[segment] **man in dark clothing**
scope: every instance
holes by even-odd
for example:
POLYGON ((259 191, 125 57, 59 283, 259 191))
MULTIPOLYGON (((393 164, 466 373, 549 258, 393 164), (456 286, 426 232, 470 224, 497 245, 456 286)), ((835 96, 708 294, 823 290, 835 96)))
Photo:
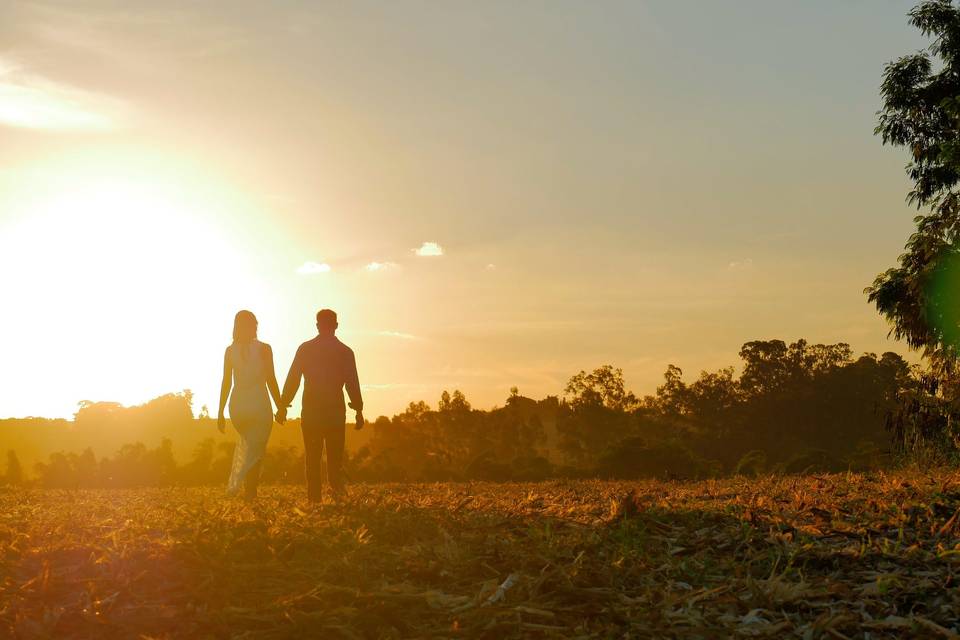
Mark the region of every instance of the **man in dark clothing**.
POLYGON ((322 499, 321 458, 324 447, 327 451, 328 480, 335 495, 341 495, 343 491, 342 469, 345 437, 346 409, 342 392, 345 386, 350 400, 349 406, 356 411, 356 429, 364 425, 363 406, 354 353, 334 335, 338 325, 336 313, 324 308, 316 314, 318 336, 302 344, 298 349, 283 388, 277 421, 282 424, 286 418, 286 410, 298 391, 302 377, 305 381, 302 402, 301 425, 304 443, 307 495, 309 500, 318 502, 322 499))

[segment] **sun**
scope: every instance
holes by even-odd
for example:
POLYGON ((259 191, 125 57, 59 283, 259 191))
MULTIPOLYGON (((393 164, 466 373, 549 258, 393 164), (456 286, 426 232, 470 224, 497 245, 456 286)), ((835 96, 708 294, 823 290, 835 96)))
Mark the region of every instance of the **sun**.
POLYGON ((186 364, 200 356, 217 363, 229 329, 222 326, 236 308, 267 303, 268 291, 250 267, 250 248, 244 245, 240 231, 246 216, 236 206, 242 199, 225 185, 207 182, 155 161, 124 162, 119 157, 110 162, 52 163, 45 167, 46 189, 32 189, 18 201, 4 202, 5 219, 0 219, 0 265, 7 276, 0 286, 8 310, 2 324, 8 339, 13 336, 14 361, 31 363, 15 375, 36 379, 37 406, 42 408, 42 383, 71 384, 93 398, 142 403, 150 395, 188 387, 194 374, 186 364))

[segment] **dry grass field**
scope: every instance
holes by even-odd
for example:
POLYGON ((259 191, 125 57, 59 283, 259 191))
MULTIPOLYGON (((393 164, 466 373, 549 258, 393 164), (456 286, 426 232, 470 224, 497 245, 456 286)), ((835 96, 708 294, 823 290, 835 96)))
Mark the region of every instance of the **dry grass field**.
POLYGON ((346 504, 307 508, 302 488, 269 487, 253 506, 224 498, 213 488, 97 491, 7 491, 0 494, 0 636, 20 638, 498 638, 700 638, 743 637, 850 638, 957 637, 960 602, 956 574, 960 564, 960 474, 903 472, 892 474, 746 478, 688 483, 563 481, 535 484, 452 484, 354 486, 346 504))

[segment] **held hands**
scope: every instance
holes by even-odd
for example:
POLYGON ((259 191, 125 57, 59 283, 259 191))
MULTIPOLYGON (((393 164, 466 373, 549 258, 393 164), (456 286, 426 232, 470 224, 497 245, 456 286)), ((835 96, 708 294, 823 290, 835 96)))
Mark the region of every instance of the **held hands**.
MULTIPOLYGON (((285 423, 287 415, 287 407, 280 407, 274 416, 277 423, 282 425, 285 423)), ((356 412, 356 424, 355 429, 360 430, 366 424, 361 410, 356 411, 356 412)))
POLYGON ((220 414, 217 419, 217 428, 221 433, 225 433, 225 420, 224 415, 220 414))

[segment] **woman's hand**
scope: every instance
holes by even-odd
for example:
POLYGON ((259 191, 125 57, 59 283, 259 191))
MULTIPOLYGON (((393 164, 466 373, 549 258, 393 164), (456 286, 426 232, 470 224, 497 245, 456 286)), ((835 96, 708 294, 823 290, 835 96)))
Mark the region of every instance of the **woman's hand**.
POLYGON ((217 421, 217 426, 218 430, 222 433, 225 433, 225 419, 223 415, 222 414, 218 416, 217 421))

